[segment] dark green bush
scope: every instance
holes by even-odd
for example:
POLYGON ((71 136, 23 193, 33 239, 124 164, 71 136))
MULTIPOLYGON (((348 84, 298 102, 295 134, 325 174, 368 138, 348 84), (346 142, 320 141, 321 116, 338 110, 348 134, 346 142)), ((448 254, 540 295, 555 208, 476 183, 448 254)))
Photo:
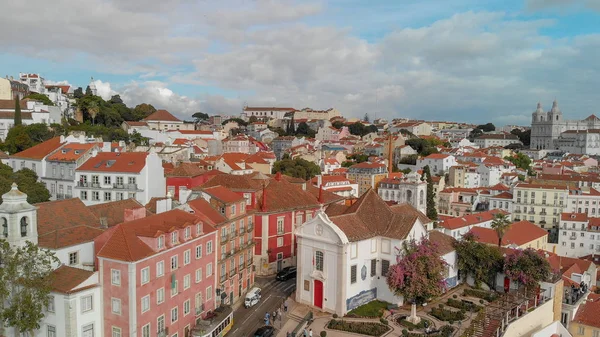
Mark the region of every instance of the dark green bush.
POLYGON ((342 320, 333 319, 328 323, 327 327, 331 329, 354 333, 371 336, 380 336, 389 331, 390 327, 386 325, 380 323, 364 322, 349 322, 342 320))
POLYGON ((443 321, 462 321, 465 317, 464 313, 463 313, 459 311, 453 311, 446 309, 433 308, 430 312, 431 315, 436 318, 443 321))

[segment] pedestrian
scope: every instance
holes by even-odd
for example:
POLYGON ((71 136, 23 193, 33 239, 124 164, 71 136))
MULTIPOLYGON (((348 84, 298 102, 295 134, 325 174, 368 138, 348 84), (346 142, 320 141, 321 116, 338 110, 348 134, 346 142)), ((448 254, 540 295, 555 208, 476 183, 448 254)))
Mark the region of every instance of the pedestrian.
POLYGON ((279 307, 277 310, 277 315, 281 321, 282 318, 281 315, 281 310, 279 307))
POLYGON ((309 337, 313 337, 313 333, 311 328, 309 331, 309 337))
POLYGON ((275 321, 277 317, 277 313, 278 312, 274 311, 272 317, 273 317, 273 321, 275 321))
POLYGON ((305 337, 308 337, 308 334, 306 328, 305 328, 303 332, 303 336, 305 337))
POLYGON ((284 312, 287 312, 288 308, 287 299, 284 303, 284 312))
POLYGON ((291 337, 291 333, 289 331, 286 333, 286 337, 291 337))

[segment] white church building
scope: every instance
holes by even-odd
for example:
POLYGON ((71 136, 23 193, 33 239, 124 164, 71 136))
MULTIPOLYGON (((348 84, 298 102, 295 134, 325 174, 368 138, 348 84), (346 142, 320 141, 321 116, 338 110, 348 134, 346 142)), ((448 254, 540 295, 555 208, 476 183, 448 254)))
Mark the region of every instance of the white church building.
MULTIPOLYGON (((332 204, 326 210, 318 212, 314 218, 298 227, 295 232, 298 244, 296 300, 320 310, 343 315, 355 308, 376 299, 398 304, 403 304, 403 299, 394 295, 389 289, 386 283, 386 276, 390 265, 394 264, 405 240, 419 240, 424 237, 428 237, 428 230, 432 230, 433 224, 425 215, 409 204, 403 204, 388 206, 373 190, 369 190, 351 206, 332 204)), ((444 247, 442 254, 448 264, 447 283, 450 287, 456 285, 457 273, 455 254, 454 250, 449 251, 447 241, 453 239, 441 233, 436 233, 436 238, 444 236, 445 243, 440 245, 444 247)))

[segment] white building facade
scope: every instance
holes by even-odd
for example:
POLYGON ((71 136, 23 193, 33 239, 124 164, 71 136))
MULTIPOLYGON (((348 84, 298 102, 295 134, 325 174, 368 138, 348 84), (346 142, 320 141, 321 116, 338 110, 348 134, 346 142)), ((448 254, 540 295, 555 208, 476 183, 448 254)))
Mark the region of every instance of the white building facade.
POLYGON ((558 255, 576 258, 591 255, 596 255, 600 254, 600 218, 592 218, 582 213, 563 213, 561 217, 561 223, 559 232, 557 250, 558 255))

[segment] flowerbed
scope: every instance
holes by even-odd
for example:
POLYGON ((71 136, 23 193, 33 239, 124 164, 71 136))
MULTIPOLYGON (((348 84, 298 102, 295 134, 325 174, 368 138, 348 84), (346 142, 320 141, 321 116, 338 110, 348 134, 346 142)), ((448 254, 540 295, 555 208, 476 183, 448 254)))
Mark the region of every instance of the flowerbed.
POLYGON ((415 324, 407 320, 406 320, 405 316, 401 316, 396 319, 397 323, 407 328, 412 329, 424 329, 427 327, 431 327, 433 326, 431 322, 429 320, 421 318, 421 321, 417 324, 415 324))
POLYGON ((452 311, 447 309, 439 308, 433 308, 430 312, 431 315, 439 320, 452 322, 453 321, 460 321, 466 318, 463 311, 452 311))
POLYGON ((391 328, 387 325, 379 323, 371 322, 350 322, 342 320, 337 320, 333 319, 328 323, 327 327, 331 329, 354 333, 371 336, 380 336, 388 332, 391 328))
POLYGON ((497 299, 498 295, 492 292, 484 291, 485 290, 469 289, 465 289, 463 293, 463 296, 470 296, 480 298, 488 302, 492 302, 497 299))
POLYGON ((347 317, 375 318, 383 316, 383 311, 388 308, 389 303, 384 301, 375 300, 368 303, 358 307, 350 311, 346 316, 347 317))
POLYGON ((405 337, 420 337, 424 336, 429 337, 451 337, 455 329, 451 326, 449 325, 444 325, 438 332, 430 333, 426 333, 410 332, 406 330, 407 329, 402 330, 402 336, 405 337))
POLYGON ((480 311, 483 307, 471 303, 449 298, 451 299, 448 299, 446 304, 451 307, 464 310, 467 311, 476 312, 480 311))

